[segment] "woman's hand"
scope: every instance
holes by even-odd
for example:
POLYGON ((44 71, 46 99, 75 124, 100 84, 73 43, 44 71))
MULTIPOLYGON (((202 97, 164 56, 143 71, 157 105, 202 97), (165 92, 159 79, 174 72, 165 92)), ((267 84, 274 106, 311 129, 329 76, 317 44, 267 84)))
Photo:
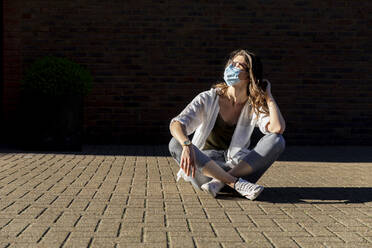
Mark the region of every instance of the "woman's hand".
POLYGON ((263 82, 266 82, 267 86, 266 87, 265 97, 267 102, 268 101, 273 100, 273 97, 271 91, 271 82, 270 84, 269 80, 265 79, 263 79, 263 82))
POLYGON ((188 146, 183 146, 180 163, 181 168, 183 169, 187 176, 190 176, 190 172, 193 178, 196 176, 195 175, 195 153, 192 145, 188 146))
POLYGON ((265 95, 266 100, 269 110, 270 121, 268 122, 267 126, 267 130, 272 133, 274 133, 283 134, 283 133, 285 129, 285 122, 277 104, 274 99, 271 92, 271 84, 267 79, 263 79, 263 81, 266 81, 267 85, 265 95))

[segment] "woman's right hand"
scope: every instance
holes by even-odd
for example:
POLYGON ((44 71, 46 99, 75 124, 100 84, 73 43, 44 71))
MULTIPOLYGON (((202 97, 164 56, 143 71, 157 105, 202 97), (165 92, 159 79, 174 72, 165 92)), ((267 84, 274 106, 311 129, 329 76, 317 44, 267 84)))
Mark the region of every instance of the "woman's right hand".
POLYGON ((195 152, 192 145, 188 146, 183 146, 180 163, 181 168, 183 169, 187 176, 190 176, 190 172, 193 178, 196 176, 195 175, 195 152))

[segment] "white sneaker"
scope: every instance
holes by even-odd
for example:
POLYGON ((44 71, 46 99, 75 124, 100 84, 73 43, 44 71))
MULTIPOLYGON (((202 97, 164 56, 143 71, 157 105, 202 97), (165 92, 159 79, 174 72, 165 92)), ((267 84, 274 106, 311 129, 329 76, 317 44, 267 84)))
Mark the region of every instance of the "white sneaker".
MULTIPOLYGON (((187 176, 185 172, 181 169, 180 169, 177 174, 177 180, 176 178, 177 183, 181 178, 185 181, 188 182, 190 182, 194 188, 200 190, 199 186, 196 183, 194 179, 193 181, 191 176, 187 176)), ((199 176, 198 175, 197 173, 195 177, 199 176)))
POLYGON ((204 191, 210 194, 215 198, 218 192, 223 188, 225 184, 222 182, 216 179, 212 179, 212 180, 208 182, 203 184, 201 187, 204 191))
POLYGON ((259 194, 263 191, 264 187, 256 184, 251 183, 241 178, 239 178, 239 179, 235 184, 234 186, 235 190, 243 196, 251 200, 253 200, 259 196, 259 194))

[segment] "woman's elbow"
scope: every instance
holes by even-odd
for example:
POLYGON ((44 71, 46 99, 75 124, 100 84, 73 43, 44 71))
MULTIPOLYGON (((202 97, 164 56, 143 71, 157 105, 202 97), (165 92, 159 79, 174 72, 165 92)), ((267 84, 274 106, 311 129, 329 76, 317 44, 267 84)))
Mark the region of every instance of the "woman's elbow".
POLYGON ((286 128, 286 126, 285 122, 283 120, 284 123, 281 125, 280 134, 283 134, 286 128))
POLYGON ((178 132, 180 129, 182 132, 186 132, 186 128, 182 123, 177 120, 171 122, 169 128, 172 135, 176 132, 178 132))
POLYGON ((179 126, 180 123, 177 121, 172 121, 169 126, 170 133, 173 135, 174 131, 177 127, 175 126, 179 126))
POLYGON ((271 128, 269 126, 268 130, 269 128, 269 132, 279 134, 283 134, 285 130, 285 126, 279 126, 271 128))

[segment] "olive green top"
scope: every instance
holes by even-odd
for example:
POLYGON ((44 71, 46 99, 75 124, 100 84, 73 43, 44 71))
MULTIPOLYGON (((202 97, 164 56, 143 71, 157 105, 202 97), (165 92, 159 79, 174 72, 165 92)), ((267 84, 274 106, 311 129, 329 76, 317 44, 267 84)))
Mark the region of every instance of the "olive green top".
POLYGON ((236 124, 232 126, 226 123, 218 113, 218 115, 215 124, 211 132, 208 137, 202 150, 226 150, 228 149, 236 126, 236 124))

